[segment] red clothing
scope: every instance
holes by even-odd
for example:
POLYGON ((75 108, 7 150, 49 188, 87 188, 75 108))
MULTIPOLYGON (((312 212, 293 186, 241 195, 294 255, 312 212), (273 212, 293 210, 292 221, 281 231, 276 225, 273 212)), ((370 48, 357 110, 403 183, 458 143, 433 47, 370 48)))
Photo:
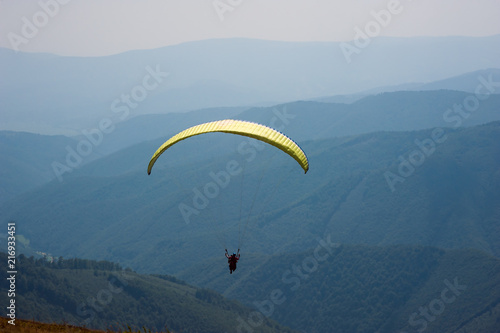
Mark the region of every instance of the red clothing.
POLYGON ((236 266, 238 259, 239 261, 240 256, 239 252, 237 255, 232 254, 234 255, 229 256, 227 252, 225 254, 228 259, 229 268, 231 275, 233 271, 236 270, 236 266))
POLYGON ((236 263, 239 259, 240 258, 240 254, 236 255, 233 255, 229 256, 227 252, 226 254, 225 254, 228 259, 228 263, 232 263, 232 262, 236 263))

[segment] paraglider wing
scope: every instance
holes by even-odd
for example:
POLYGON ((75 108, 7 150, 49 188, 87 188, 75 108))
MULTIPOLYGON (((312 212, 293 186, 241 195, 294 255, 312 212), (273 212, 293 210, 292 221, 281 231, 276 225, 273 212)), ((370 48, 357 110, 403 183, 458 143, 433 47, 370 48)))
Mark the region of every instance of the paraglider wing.
POLYGON ((285 152, 297 161, 307 174, 309 167, 307 157, 300 147, 292 140, 283 134, 269 127, 259 124, 251 122, 238 120, 226 119, 202 124, 189 128, 168 139, 154 154, 151 159, 148 166, 148 174, 150 174, 153 166, 161 154, 173 145, 181 141, 190 137, 202 134, 214 132, 219 132, 235 134, 250 137, 270 144, 285 152))

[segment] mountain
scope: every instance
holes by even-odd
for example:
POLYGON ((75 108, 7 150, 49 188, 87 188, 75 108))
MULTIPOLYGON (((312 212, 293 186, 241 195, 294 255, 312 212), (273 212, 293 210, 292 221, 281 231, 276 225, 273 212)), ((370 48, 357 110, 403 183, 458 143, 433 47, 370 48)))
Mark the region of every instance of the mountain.
POLYGON ((78 133, 85 128, 94 127, 104 119, 112 118, 121 121, 138 115, 177 112, 213 107, 269 105, 330 95, 352 94, 383 86, 390 86, 419 82, 427 83, 487 68, 500 68, 500 35, 488 37, 454 37, 374 38, 367 47, 348 59, 342 50, 345 43, 327 42, 286 42, 240 39, 225 39, 198 41, 151 50, 132 51, 104 57, 66 57, 47 54, 23 53, 5 49, 0 49, 0 85, 1 129, 52 134, 78 133))
MULTIPOLYGON (((69 323, 76 326, 104 329, 126 329, 130 326, 136 329, 146 329, 155 331, 188 332, 235 332, 244 320, 251 316, 252 310, 235 301, 230 301, 213 291, 193 287, 171 276, 159 275, 141 275, 131 271, 122 269, 118 264, 78 259, 63 259, 50 264, 43 259, 36 260, 22 256, 17 261, 18 270, 23 272, 15 277, 16 293, 15 299, 17 318, 34 320, 46 322, 69 323)), ((293 332, 291 330, 279 325, 274 321, 262 317, 259 326, 259 332, 293 332)), ((0 299, 4 305, 9 303, 7 286, 2 283, 0 299)), ((6 262, 7 255, 0 252, 0 258, 6 262)))
MULTIPOLYGON (((84 130, 82 135, 70 138, 5 132, 0 132, 0 152, 3 156, 5 177, 0 178, 4 192, 0 201, 4 201, 56 178, 62 182, 68 174, 79 173, 89 175, 114 175, 144 169, 144 161, 148 160, 159 145, 168 137, 186 128, 204 122, 229 118, 234 118, 258 122, 279 129, 297 141, 304 141, 354 135, 378 131, 418 130, 435 127, 458 127, 479 125, 500 119, 498 108, 500 104, 500 94, 484 95, 475 109, 464 104, 471 99, 471 95, 465 92, 441 90, 416 92, 410 91, 394 92, 365 97, 351 104, 300 101, 269 107, 249 108, 221 108, 207 109, 190 112, 138 116, 112 125, 108 130, 102 130, 98 127, 84 130), (103 160, 104 155, 110 159, 103 160), (123 150, 130 147, 130 151, 123 150), (42 143, 44 148, 39 148, 42 143)), ((485 80, 490 80, 489 73, 483 73, 485 80)), ((207 156, 198 152, 199 160, 207 156)), ((491 75, 491 81, 495 82, 496 76, 491 75)))
MULTIPOLYGON (((324 234, 316 239, 314 246, 302 252, 271 255, 242 255, 236 271, 229 275, 224 261, 209 260, 180 274, 203 288, 194 287, 172 276, 139 274, 110 262, 60 258, 54 263, 20 256, 17 263, 22 274, 16 275, 16 304, 18 317, 58 323, 65 322, 75 325, 122 331, 129 326, 142 331, 199 332, 312 332, 421 332, 425 330, 433 332, 496 332, 500 316, 500 260, 480 251, 471 249, 447 250, 421 246, 383 246, 349 245, 332 242, 332 234, 324 234)), ((8 302, 6 285, 0 286, 0 302, 8 302)), ((6 254, 1 253, 0 260, 7 260, 6 254)))
MULTIPOLYGON (((97 156, 106 155, 148 140, 160 139, 165 140, 169 137, 191 126, 210 121, 231 118, 257 122, 280 130, 297 141, 303 141, 355 135, 379 131, 410 131, 436 127, 455 127, 472 126, 500 120, 498 109, 500 105, 500 94, 485 95, 474 111, 467 111, 463 103, 470 98, 470 94, 464 92, 440 90, 416 92, 404 91, 380 94, 366 97, 351 104, 323 103, 308 101, 299 101, 268 107, 248 108, 221 108, 178 114, 154 115, 139 116, 121 123, 117 123, 112 133, 104 134, 100 144, 94 148, 97 156)), ((82 141, 90 141, 84 136, 76 138, 82 141)))
POLYGON ((401 91, 368 96, 350 104, 326 103, 321 103, 309 101, 301 101, 265 108, 253 108, 243 111, 237 118, 272 125, 278 126, 288 135, 298 141, 312 140, 356 135, 380 131, 413 131, 436 127, 449 127, 453 128, 483 124, 488 122, 500 120, 498 110, 500 103, 500 94, 492 94, 487 96, 468 112, 463 102, 470 99, 471 95, 464 92, 440 90, 438 91, 401 91))
POLYGON ((261 313, 302 332, 424 332, 497 332, 500 315, 500 260, 480 251, 468 249, 447 251, 431 247, 409 246, 390 246, 378 247, 362 245, 348 245, 330 242, 334 237, 333 233, 324 233, 312 248, 304 252, 275 255, 262 255, 257 258, 242 256, 236 274, 238 278, 237 283, 230 283, 226 272, 218 268, 216 261, 210 261, 180 275, 194 283, 219 291, 227 297, 237 299, 261 313))
POLYGON ((259 253, 296 252, 310 248, 320 235, 331 233, 334 241, 346 244, 388 245, 393 244, 416 244, 447 248, 475 248, 499 256, 498 231, 500 192, 498 168, 500 164, 500 121, 468 128, 446 129, 440 128, 409 132, 380 132, 347 137, 302 142, 301 146, 308 153, 311 169, 305 176, 290 158, 271 147, 261 150, 254 149, 244 137, 222 135, 186 141, 155 166, 151 175, 147 176, 145 167, 136 172, 133 167, 140 161, 148 160, 152 143, 140 145, 98 161, 103 174, 79 172, 71 174, 62 182, 54 181, 0 205, 0 219, 5 222, 15 219, 19 226, 18 234, 23 235, 34 249, 68 257, 76 256, 117 261, 142 272, 163 272, 174 274, 214 257, 220 257, 222 249, 243 246, 249 251, 259 253), (240 165, 243 172, 229 176, 227 167, 231 163, 240 165), (227 139, 234 148, 213 153, 220 144, 228 144, 227 139), (117 162, 130 164, 121 168, 122 172, 112 174, 117 162), (247 154, 238 153, 234 147, 246 144, 247 154), (198 154, 212 158, 196 161, 198 154))
MULTIPOLYGON (((2 167, 0 173, 0 202, 3 202, 19 194, 56 179, 63 179, 62 175, 76 171, 82 166, 109 154, 140 142, 156 139, 174 132, 177 128, 188 127, 201 122, 229 118, 241 112, 242 108, 218 108, 214 109, 194 111, 188 114, 175 113, 164 115, 148 115, 124 124, 118 128, 113 127, 108 131, 103 132, 98 128, 84 130, 82 135, 69 137, 61 135, 45 135, 22 132, 0 131, 0 157, 2 161, 2 167)), ((157 148, 151 147, 151 154, 157 148)))
POLYGON ((50 136, 20 132, 0 131, 0 158, 2 165, 0 172, 0 202, 4 202, 9 199, 17 195, 53 180, 55 176, 51 164, 55 161, 64 161, 67 153, 67 148, 72 146, 77 143, 74 139, 63 136, 50 136))
POLYGON ((351 103, 368 96, 389 92, 404 91, 421 91, 444 90, 448 90, 461 91, 475 94, 478 87, 484 79, 492 84, 489 87, 494 89, 498 93, 500 92, 498 89, 498 84, 500 77, 500 69, 494 68, 489 69, 485 69, 462 74, 444 79, 426 83, 410 83, 388 86, 379 87, 354 94, 348 95, 343 95, 327 96, 311 99, 314 101, 329 103, 351 103))
POLYGON ((500 69, 488 69, 476 71, 469 73, 467 73, 454 77, 427 83, 417 87, 415 87, 411 90, 441 90, 441 89, 462 91, 471 93, 475 93, 478 86, 478 79, 482 77, 483 78, 492 78, 491 82, 498 88, 499 84, 500 73, 500 69))
MULTIPOLYGON (((435 127, 447 127, 472 126, 493 121, 500 120, 498 109, 500 105, 500 94, 486 95, 474 112, 467 111, 460 113, 453 106, 462 105, 471 95, 465 92, 441 90, 439 91, 407 92, 403 91, 369 96, 350 104, 299 101, 267 107, 243 108, 223 108, 207 109, 184 113, 178 113, 138 116, 125 121, 116 123, 111 133, 103 133, 99 144, 93 146, 93 157, 97 158, 149 140, 159 142, 189 127, 205 122, 230 118, 252 121, 267 125, 280 130, 297 141, 302 141, 345 136, 381 131, 418 130, 435 127)), ((74 138, 79 141, 90 142, 86 135, 74 138)), ((87 131, 96 133, 96 128, 87 131)), ((156 149, 149 151, 150 156, 156 149)))

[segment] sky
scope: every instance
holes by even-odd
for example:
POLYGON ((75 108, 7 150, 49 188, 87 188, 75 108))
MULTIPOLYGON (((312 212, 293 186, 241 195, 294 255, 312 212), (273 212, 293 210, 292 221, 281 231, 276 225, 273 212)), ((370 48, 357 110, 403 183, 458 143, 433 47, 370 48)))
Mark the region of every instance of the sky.
POLYGON ((0 0, 0 46, 24 52, 44 52, 69 56, 102 56, 120 53, 130 50, 151 49, 192 41, 217 38, 247 38, 288 41, 349 41, 356 38, 356 31, 371 31, 374 36, 487 36, 500 34, 500 0, 271 0, 0 0))

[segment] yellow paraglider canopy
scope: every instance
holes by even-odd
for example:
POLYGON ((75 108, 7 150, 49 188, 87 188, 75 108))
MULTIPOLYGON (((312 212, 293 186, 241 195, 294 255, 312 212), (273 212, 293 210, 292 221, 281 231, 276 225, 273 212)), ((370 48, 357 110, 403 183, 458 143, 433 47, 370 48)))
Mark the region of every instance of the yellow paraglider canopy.
POLYGON ((150 161, 148 167, 148 174, 150 174, 153 166, 161 154, 173 145, 181 141, 190 137, 206 133, 219 132, 235 134, 250 137, 270 144, 285 152, 297 161, 306 173, 309 168, 308 159, 303 151, 293 140, 281 133, 269 127, 259 124, 251 122, 238 120, 227 119, 218 121, 210 122, 194 126, 179 133, 169 139, 155 152, 150 161))

